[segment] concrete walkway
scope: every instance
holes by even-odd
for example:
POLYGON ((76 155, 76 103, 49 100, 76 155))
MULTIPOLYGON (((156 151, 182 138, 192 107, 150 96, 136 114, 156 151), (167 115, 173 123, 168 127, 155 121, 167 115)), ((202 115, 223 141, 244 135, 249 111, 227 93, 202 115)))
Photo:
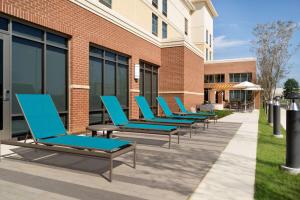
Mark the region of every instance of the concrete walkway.
POLYGON ((256 164, 256 152, 258 129, 259 110, 256 110, 251 113, 236 113, 220 120, 222 122, 241 122, 242 124, 237 133, 230 142, 219 158, 216 162, 190 198, 190 200, 199 200, 214 199, 218 200, 239 199, 237 200, 246 199, 253 199, 254 195, 255 172, 256 164))

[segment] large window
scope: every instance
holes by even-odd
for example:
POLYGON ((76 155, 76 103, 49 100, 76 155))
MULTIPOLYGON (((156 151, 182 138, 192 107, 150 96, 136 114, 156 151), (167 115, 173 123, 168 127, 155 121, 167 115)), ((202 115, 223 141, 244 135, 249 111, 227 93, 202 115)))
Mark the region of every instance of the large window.
POLYGON ((142 61, 140 63, 140 95, 144 96, 147 100, 152 110, 156 115, 157 113, 157 105, 156 98, 158 95, 158 66, 142 61))
POLYGON ((212 75, 205 75, 204 78, 204 82, 207 83, 224 83, 225 81, 225 75, 223 74, 214 74, 212 75))
POLYGON ((206 61, 210 60, 209 59, 209 55, 208 48, 206 48, 206 61))
POLYGON ((212 45, 212 35, 210 33, 209 40, 209 44, 211 48, 212 45))
POLYGON ((162 3, 162 11, 163 15, 167 16, 168 4, 168 0, 163 0, 162 3))
POLYGON ((152 14, 152 34, 156 35, 157 37, 158 33, 158 17, 154 14, 152 14))
POLYGON ((168 28, 166 23, 164 22, 162 22, 162 38, 165 39, 166 39, 168 35, 167 28, 168 28))
POLYGON ((67 124, 68 105, 67 96, 67 68, 68 70, 67 59, 68 55, 67 38, 36 28, 17 22, 12 22, 12 133, 14 137, 29 132, 15 95, 17 94, 24 93, 36 94, 43 93, 50 94, 61 117, 66 126, 67 124))
POLYGON ((230 96, 229 94, 230 101, 237 101, 244 102, 245 100, 245 95, 246 97, 246 101, 251 101, 253 99, 252 94, 253 94, 252 91, 238 90, 231 90, 230 92, 230 96), (245 93, 246 91, 246 95, 245 93))
POLYGON ((128 104, 129 84, 128 79, 129 57, 116 52, 99 47, 94 46, 90 46, 89 69, 89 81, 90 85, 89 96, 89 124, 101 124, 110 121, 103 107, 103 105, 100 99, 100 96, 105 95, 109 95, 116 96, 120 102, 126 114, 128 114, 128 104))
POLYGON ((252 82, 252 73, 233 73, 229 74, 230 83, 231 82, 238 82, 236 83, 247 81, 252 82))
POLYGON ((112 0, 99 0, 99 2, 110 8, 111 8, 112 4, 112 0))

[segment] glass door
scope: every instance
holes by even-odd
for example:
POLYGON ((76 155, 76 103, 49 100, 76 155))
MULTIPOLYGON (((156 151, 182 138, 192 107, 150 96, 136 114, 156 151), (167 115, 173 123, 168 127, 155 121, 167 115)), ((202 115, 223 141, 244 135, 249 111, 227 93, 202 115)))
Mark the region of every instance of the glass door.
POLYGON ((9 77, 10 77, 9 70, 9 36, 5 34, 0 33, 0 139, 8 139, 11 137, 10 130, 10 96, 9 77))

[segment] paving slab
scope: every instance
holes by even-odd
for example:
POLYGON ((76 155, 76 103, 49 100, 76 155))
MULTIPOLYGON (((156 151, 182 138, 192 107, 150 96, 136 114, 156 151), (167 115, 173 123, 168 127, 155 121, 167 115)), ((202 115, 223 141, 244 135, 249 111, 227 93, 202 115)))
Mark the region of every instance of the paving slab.
POLYGON ((240 122, 242 124, 237 133, 229 143, 216 162, 199 185, 192 196, 191 195, 190 200, 235 200, 249 200, 254 198, 255 169, 256 167, 256 153, 258 130, 258 125, 259 111, 257 109, 251 113, 235 113, 220 120, 220 122, 240 122))
POLYGON ((24 200, 31 199, 79 199, 124 200, 153 200, 161 199, 168 200, 183 200, 188 198, 198 186, 201 180, 206 174, 219 157, 229 142, 241 126, 241 123, 231 122, 219 122, 215 124, 211 123, 209 129, 205 130, 201 128, 193 134, 191 140, 188 133, 181 136, 180 144, 177 144, 176 136, 174 136, 171 149, 168 149, 168 137, 148 134, 130 133, 117 133, 113 135, 124 139, 128 139, 137 141, 137 169, 132 169, 132 154, 123 155, 114 161, 114 178, 112 183, 108 182, 104 177, 108 177, 108 161, 101 159, 37 150, 1 145, 2 154, 8 155, 0 161, 0 199, 20 199, 24 200))

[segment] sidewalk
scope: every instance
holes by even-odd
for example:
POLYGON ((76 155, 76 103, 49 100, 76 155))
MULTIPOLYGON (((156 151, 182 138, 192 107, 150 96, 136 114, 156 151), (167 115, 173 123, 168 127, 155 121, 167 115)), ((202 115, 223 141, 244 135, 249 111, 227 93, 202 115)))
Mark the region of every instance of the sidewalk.
POLYGON ((251 113, 236 113, 220 120, 220 122, 241 122, 242 124, 236 135, 234 137, 230 142, 219 158, 216 162, 190 198, 190 200, 223 199, 221 200, 234 199, 253 199, 254 195, 255 172, 256 164, 256 152, 258 129, 259 110, 256 110, 251 113))

